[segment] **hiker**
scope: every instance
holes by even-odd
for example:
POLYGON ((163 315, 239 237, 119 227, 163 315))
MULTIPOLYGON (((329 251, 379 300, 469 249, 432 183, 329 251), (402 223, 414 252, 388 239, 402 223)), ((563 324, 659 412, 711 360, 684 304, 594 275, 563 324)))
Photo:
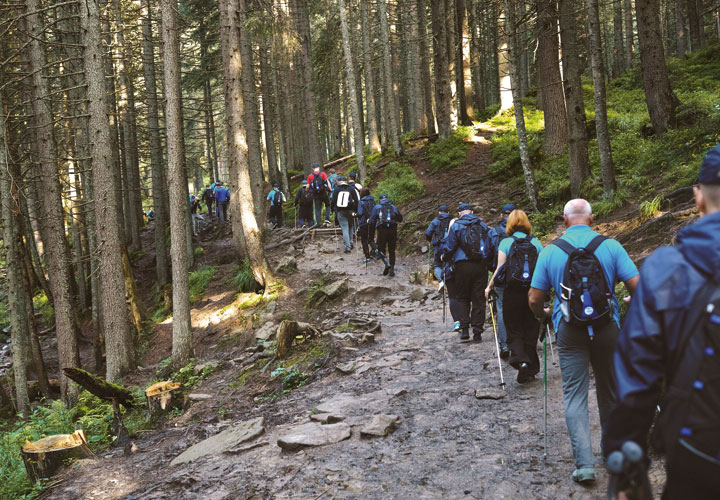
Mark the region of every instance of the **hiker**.
POLYGON ((225 187, 223 182, 216 182, 215 193, 216 210, 217 216, 220 222, 224 222, 227 218, 227 206, 229 202, 230 196, 229 190, 225 187))
POLYGON ((341 228, 344 245, 344 253, 350 253, 354 246, 352 235, 352 231, 353 215, 358 209, 359 198, 356 190, 348 184, 346 176, 338 176, 337 180, 337 184, 332 195, 332 209, 341 228))
MULTIPOLYGON (((508 343, 506 326, 503 319, 504 292, 505 288, 501 280, 496 280, 494 284, 495 298, 495 305, 497 313, 496 320, 497 336, 502 358, 506 360, 509 355, 508 343)), ((500 242, 507 237, 506 228, 507 221, 510 213, 517 208, 513 203, 507 203, 501 209, 500 220, 497 226, 491 229, 490 234, 491 243, 495 252, 493 263, 489 269, 492 273, 498 268, 498 250, 500 242)))
POLYGON ((323 204, 326 207, 324 224, 330 225, 330 206, 329 193, 331 193, 330 184, 327 176, 325 172, 321 172, 320 165, 316 163, 313 166, 313 173, 308 176, 307 182, 314 201, 315 221, 317 227, 323 226, 323 204))
POLYGON ((375 247, 375 243, 370 240, 369 221, 372 211, 376 204, 375 198, 372 196, 369 188, 366 187, 361 190, 361 197, 358 208, 357 215, 357 224, 358 222, 357 235, 361 240, 364 257, 363 263, 369 263, 372 259, 370 251, 370 247, 375 247))
POLYGON ((453 319, 459 323, 460 342, 469 341, 469 328, 473 328, 473 342, 481 342, 485 319, 485 301, 484 292, 488 278, 488 262, 492 255, 489 239, 489 228, 473 212, 471 205, 462 202, 458 208, 459 216, 450 227, 446 238, 441 247, 442 260, 446 263, 445 272, 445 283, 448 291, 450 310, 453 319))
MULTIPOLYGON (((361 193, 362 185, 356 182, 357 175, 356 172, 350 172, 348 176, 348 185, 354 188, 356 191, 359 200, 361 197, 361 193)), ((357 222, 353 216, 352 223, 352 227, 351 231, 353 235, 357 232, 357 222)))
POLYGON ((200 206, 200 202, 198 198, 197 198, 195 194, 189 194, 190 204, 190 208, 193 234, 197 234, 197 227, 199 223, 198 221, 199 217, 198 212, 200 206))
POLYGON ((270 203, 269 216, 269 220, 273 225, 273 229, 283 226, 283 212, 282 207, 283 203, 287 201, 285 195, 281 191, 278 183, 273 183, 273 189, 268 194, 267 199, 270 203))
POLYGON ((702 218, 678 233, 676 246, 660 248, 646 259, 642 267, 640 283, 633 297, 616 349, 614 365, 617 382, 618 402, 609 419, 606 438, 608 452, 619 449, 625 441, 631 440, 646 448, 648 431, 655 420, 654 445, 666 455, 667 480, 662 498, 666 500, 688 499, 707 500, 720 498, 720 388, 718 376, 720 364, 720 150, 719 144, 705 156, 694 191, 695 203, 702 218), (655 408, 663 393, 659 416, 655 419, 655 408))
POLYGON ((565 234, 542 250, 538 258, 529 293, 529 305, 538 321, 545 324, 552 311, 543 305, 550 287, 556 290, 552 318, 556 333, 562 379, 565 414, 576 466, 571 478, 577 483, 586 483, 595 481, 595 461, 592 448, 588 410, 589 368, 591 363, 595 379, 600 421, 604 436, 608 416, 615 403, 616 396, 612 360, 619 329, 619 305, 613 291, 616 281, 623 281, 629 293, 633 294, 639 278, 637 268, 623 247, 617 241, 598 234, 589 228, 593 218, 591 206, 585 199, 573 199, 566 204, 564 210, 565 234))
POLYGON ((505 304, 507 305, 505 317, 497 321, 504 321, 507 331, 507 342, 510 348, 500 346, 502 359, 510 356, 509 364, 518 371, 517 382, 522 384, 531 381, 540 369, 540 361, 536 350, 540 326, 529 307, 527 297, 538 256, 544 248, 538 239, 532 235, 532 226, 526 213, 522 210, 515 209, 511 213, 506 221, 506 238, 501 241, 498 248, 497 267, 485 291, 485 297, 489 300, 492 288, 502 283, 505 304))
POLYGON ((338 179, 339 176, 334 168, 330 168, 328 172, 329 172, 328 179, 330 186, 331 193, 334 192, 338 179))
POLYGON ((440 291, 444 285, 443 270, 443 264, 441 260, 441 254, 440 249, 442 244, 448 233, 450 222, 452 218, 450 214, 447 206, 443 204, 438 209, 438 214, 436 218, 432 220, 425 233, 426 240, 432 244, 433 248, 434 261, 433 268, 435 277, 439 283, 440 291))
POLYGON ((154 208, 151 207, 147 215, 149 221, 154 221, 155 217, 155 213, 154 208))
POLYGON ((207 213, 210 215, 212 212, 212 207, 214 200, 214 194, 212 189, 210 185, 207 185, 205 189, 202 194, 202 201, 206 204, 207 208, 207 213))
POLYGON ((306 180, 302 180, 301 185, 296 194, 294 206, 299 209, 298 217, 299 223, 301 228, 309 227, 313 227, 314 223, 313 218, 313 200, 308 188, 306 180))
POLYGON ((397 224, 403 221, 403 217, 399 210, 390 201, 387 194, 380 194, 379 203, 373 207, 369 221, 369 238, 371 241, 375 239, 375 233, 377 230, 377 246, 376 255, 384 254, 387 258, 386 264, 382 274, 394 277, 395 271, 397 236, 397 224))

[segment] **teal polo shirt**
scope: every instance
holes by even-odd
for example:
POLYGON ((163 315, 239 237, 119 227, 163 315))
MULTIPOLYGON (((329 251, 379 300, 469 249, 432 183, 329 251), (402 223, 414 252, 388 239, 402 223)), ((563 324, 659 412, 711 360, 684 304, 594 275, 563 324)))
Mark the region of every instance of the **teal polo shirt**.
MULTIPOLYGON (((544 248, 539 256, 532 280, 531 287, 547 291, 552 287, 556 292, 555 296, 553 314, 553 323, 557 332, 562 314, 561 314, 559 297, 560 283, 563 278, 564 270, 569 256, 561 248, 551 244, 544 248)), ((614 306, 614 318, 620 327, 619 305, 614 293, 614 283, 622 281, 626 281, 638 275, 637 268, 621 244, 613 239, 608 239, 597 248, 595 255, 600 263, 613 296, 614 306)), ((587 246, 598 233, 590 229, 589 225, 576 225, 568 228, 561 238, 577 248, 587 246)))
MULTIPOLYGON (((511 247, 514 240, 512 237, 507 237, 501 241, 498 250, 508 255, 511 247)), ((537 249, 538 255, 543 251, 543 247, 539 240, 535 237, 532 237, 531 242, 535 247, 537 249)), ((516 231, 512 236, 519 239, 523 239, 527 237, 527 234, 521 231, 516 231)))

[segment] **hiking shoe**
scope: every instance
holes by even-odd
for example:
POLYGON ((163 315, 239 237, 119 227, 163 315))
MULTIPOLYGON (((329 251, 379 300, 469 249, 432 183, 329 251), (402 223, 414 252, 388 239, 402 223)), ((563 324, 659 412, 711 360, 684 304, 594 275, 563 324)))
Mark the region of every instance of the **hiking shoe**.
POLYGON ((505 359, 509 358, 510 354, 510 350, 505 347, 504 346, 501 350, 500 355, 501 359, 505 359))
POLYGON ((462 330, 460 333, 460 341, 463 342, 469 341, 469 334, 468 330, 462 330))
POLYGON ((372 261, 372 259, 368 257, 368 258, 363 259, 362 262, 363 263, 368 263, 372 261))
POLYGON ((391 268, 390 266, 386 266, 383 271, 382 275, 387 276, 389 273, 391 268))
POLYGON ((574 470, 572 476, 573 481, 580 484, 585 484, 590 483, 595 481, 595 473, 593 467, 583 467, 574 470))
POLYGON ((457 332, 460 331, 460 323, 459 321, 455 321, 453 325, 453 332, 457 332))
POLYGON ((528 374, 529 367, 528 363, 522 362, 518 370, 517 381, 518 383, 523 384, 531 380, 532 380, 532 376, 528 374))
POLYGON ((440 281, 438 287, 437 291, 440 292, 442 291, 445 286, 445 285, 444 281, 440 281))
POLYGON ((390 266, 389 273, 388 273, 390 277, 394 277, 395 275, 394 266, 390 266))
POLYGON ((474 333, 473 336, 473 341, 474 343, 478 343, 482 342, 482 337, 481 333, 474 333))
POLYGON ((345 248, 344 251, 345 254, 347 254, 351 253, 351 249, 349 248, 345 248))

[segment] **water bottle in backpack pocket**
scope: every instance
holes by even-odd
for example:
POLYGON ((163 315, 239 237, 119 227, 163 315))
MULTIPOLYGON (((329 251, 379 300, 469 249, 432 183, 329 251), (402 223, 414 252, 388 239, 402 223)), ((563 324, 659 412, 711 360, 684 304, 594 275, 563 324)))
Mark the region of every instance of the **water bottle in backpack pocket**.
POLYGON ((380 212, 380 216, 379 218, 382 226, 389 228, 395 223, 394 211, 391 204, 387 203, 381 206, 380 212))
POLYGON ((460 243, 461 248, 470 261, 487 261, 490 253, 489 232, 487 226, 478 219, 475 219, 468 224, 462 233, 460 243))
POLYGON ((538 250, 532 242, 533 236, 528 234, 525 238, 520 238, 513 236, 513 242, 509 250, 506 263, 504 266, 504 282, 506 286, 513 288, 529 289, 537 261, 538 255, 538 250))
POLYGON ((614 308, 612 292, 609 286, 600 262, 595 255, 595 251, 607 237, 598 234, 585 248, 576 248, 564 240, 559 239, 552 243, 568 254, 568 258, 560 285, 560 305, 564 320, 569 324, 581 327, 587 327, 591 340, 594 336, 594 329, 605 325, 613 320, 614 308))

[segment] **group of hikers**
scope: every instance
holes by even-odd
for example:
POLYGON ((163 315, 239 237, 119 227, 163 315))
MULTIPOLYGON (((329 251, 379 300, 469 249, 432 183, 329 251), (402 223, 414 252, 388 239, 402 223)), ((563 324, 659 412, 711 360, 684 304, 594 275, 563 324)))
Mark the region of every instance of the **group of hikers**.
POLYGON ((693 194, 701 219, 678 233, 676 246, 661 248, 647 258, 640 273, 620 242, 592 231, 592 206, 584 199, 573 199, 564 206, 565 233, 545 248, 534 235, 527 213, 510 203, 502 207, 500 222, 491 229, 474 214, 470 204, 460 203, 456 219, 443 204, 425 234, 434 247, 434 275, 448 294, 454 330, 462 342, 482 341, 487 303, 491 304, 498 356, 517 370, 517 383, 530 383, 541 370, 537 341, 552 342, 550 324, 555 331, 562 381, 565 416, 575 461, 572 479, 580 484, 594 483, 596 459, 593 453, 588 405, 591 366, 594 377, 602 433, 601 444, 605 463, 612 473, 611 488, 619 498, 650 492, 646 474, 648 435, 654 424, 652 443, 667 457, 667 481, 663 499, 720 499, 720 144, 705 156, 693 194), (615 284, 623 282, 630 306, 622 326, 615 284))
POLYGON ((228 208, 230 197, 230 191, 222 181, 217 181, 206 186, 199 198, 196 194, 190 194, 190 210, 193 221, 193 229, 194 233, 197 219, 196 215, 201 211, 201 202, 206 205, 208 215, 214 214, 221 223, 228 219, 228 208), (215 210, 213 213, 213 205, 215 205, 215 210))

